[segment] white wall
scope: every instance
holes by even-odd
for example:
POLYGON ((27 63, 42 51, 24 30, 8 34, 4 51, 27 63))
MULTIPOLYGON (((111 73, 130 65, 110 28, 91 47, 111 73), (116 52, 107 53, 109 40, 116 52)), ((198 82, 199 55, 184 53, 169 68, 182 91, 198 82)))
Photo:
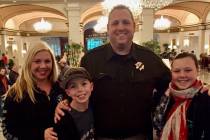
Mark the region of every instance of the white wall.
MULTIPOLYGON (((208 55, 210 54, 210 30, 207 30, 205 31, 205 45, 209 47, 206 49, 204 48, 204 51, 207 52, 208 55)), ((205 46, 204 47, 205 47, 205 46)))
POLYGON ((171 44, 173 39, 177 40, 176 41, 176 44, 179 45, 179 37, 178 33, 158 33, 159 38, 158 36, 159 40, 158 41, 160 42, 161 50, 163 51, 162 45, 165 43, 168 43, 170 45, 171 44))

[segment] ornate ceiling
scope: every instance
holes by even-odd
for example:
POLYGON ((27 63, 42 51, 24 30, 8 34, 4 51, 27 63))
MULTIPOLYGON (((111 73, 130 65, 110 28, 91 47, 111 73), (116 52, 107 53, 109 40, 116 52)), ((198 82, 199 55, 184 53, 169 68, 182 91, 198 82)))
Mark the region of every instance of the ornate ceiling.
MULTIPOLYGON (((24 30, 29 31, 34 29, 31 27, 27 27, 27 25, 30 25, 38 20, 42 17, 47 18, 48 21, 52 22, 55 26, 54 30, 59 31, 57 30, 64 31, 68 31, 67 22, 68 22, 67 17, 67 13, 65 8, 68 2, 76 2, 80 4, 81 8, 81 22, 84 25, 97 19, 98 19, 102 12, 99 2, 103 0, 15 0, 17 1, 11 0, 0 0, 0 28, 6 27, 12 21, 16 26, 15 30, 24 30), (60 27, 62 24, 63 28, 60 27)), ((210 4, 209 0, 176 0, 173 4, 155 12, 155 18, 156 18, 162 15, 166 16, 173 21, 173 26, 179 26, 183 25, 196 24, 200 23, 207 22, 206 19, 210 10, 210 4), (191 20, 186 20, 189 19, 191 20)))

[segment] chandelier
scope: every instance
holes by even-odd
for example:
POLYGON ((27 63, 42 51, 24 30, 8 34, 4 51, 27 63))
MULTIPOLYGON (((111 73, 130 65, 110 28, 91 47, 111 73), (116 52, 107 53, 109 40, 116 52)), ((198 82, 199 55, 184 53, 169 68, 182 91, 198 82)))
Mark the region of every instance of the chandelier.
POLYGON ((162 15, 161 17, 155 20, 154 24, 154 28, 158 30, 164 30, 169 28, 171 24, 170 20, 168 20, 168 19, 163 17, 162 15))
POLYGON ((109 13, 113 8, 114 7, 118 5, 124 5, 128 7, 131 11, 135 19, 137 19, 139 15, 140 15, 142 11, 142 7, 140 1, 138 0, 104 0, 106 1, 102 2, 103 12, 104 16, 100 17, 98 21, 97 20, 97 24, 94 27, 95 32, 99 33, 103 33, 107 31, 108 15, 109 13))
POLYGON ((100 17, 98 21, 97 22, 97 23, 94 27, 94 31, 98 33, 105 33, 107 30, 108 17, 107 16, 104 16, 100 17))
POLYGON ((156 9, 156 10, 166 6, 172 3, 174 1, 172 0, 140 0, 142 4, 143 7, 146 8, 152 8, 156 9))
POLYGON ((128 7, 131 11, 134 17, 134 18, 139 16, 141 14, 142 10, 142 5, 140 1, 141 0, 104 0, 106 1, 102 2, 102 6, 106 15, 108 15, 108 14, 113 8, 114 7, 118 5, 124 5, 128 7))
MULTIPOLYGON (((94 27, 95 32, 99 33, 103 33, 106 32, 106 31, 108 20, 107 21, 108 18, 105 19, 105 16, 109 17, 108 16, 109 12, 116 6, 121 4, 127 6, 131 11, 133 15, 135 20, 138 20, 143 8, 149 8, 158 9, 168 5, 174 1, 172 0, 104 0, 104 2, 102 2, 103 11, 102 11, 104 16, 100 18, 97 22, 97 23, 94 27)), ((160 25, 159 21, 156 21, 155 26, 153 27, 160 26, 155 29, 159 28, 158 30, 164 30, 160 28, 168 28, 170 27, 170 22, 167 18, 168 21, 165 21, 165 19, 162 19, 160 20, 161 24, 163 21, 165 25, 160 25), (157 24, 159 25, 156 25, 157 24)))
POLYGON ((41 21, 35 23, 33 26, 36 31, 42 33, 46 33, 52 30, 52 24, 44 20, 44 18, 42 18, 41 21))

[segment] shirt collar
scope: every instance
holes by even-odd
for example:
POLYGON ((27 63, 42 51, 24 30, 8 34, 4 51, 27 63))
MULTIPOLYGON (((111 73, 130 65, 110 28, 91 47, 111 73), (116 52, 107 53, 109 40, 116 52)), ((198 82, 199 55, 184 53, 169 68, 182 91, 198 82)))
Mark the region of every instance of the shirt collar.
MULTIPOLYGON (((116 54, 113 50, 110 43, 109 44, 108 43, 106 47, 108 48, 107 51, 107 55, 106 59, 107 61, 111 60, 115 55, 116 57, 116 54)), ((137 46, 136 45, 135 43, 132 43, 131 50, 129 54, 128 53, 128 58, 133 58, 131 59, 137 60, 137 58, 136 51, 135 51, 137 46)))

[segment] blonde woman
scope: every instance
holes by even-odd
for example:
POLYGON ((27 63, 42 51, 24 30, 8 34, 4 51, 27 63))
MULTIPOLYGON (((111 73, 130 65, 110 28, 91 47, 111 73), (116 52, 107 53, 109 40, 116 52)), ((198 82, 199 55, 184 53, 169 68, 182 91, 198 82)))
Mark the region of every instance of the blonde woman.
MULTIPOLYGON (((41 140, 46 139, 46 133, 44 137, 45 129, 51 129, 53 122, 54 109, 58 102, 62 97, 64 95, 64 91, 62 90, 57 82, 57 67, 56 63, 55 58, 50 48, 44 43, 40 42, 33 47, 28 51, 27 55, 23 64, 22 71, 16 82, 10 89, 7 93, 5 99, 2 127, 4 136, 9 140, 41 140)), ((52 134, 53 130, 50 135, 51 139, 56 139, 56 134, 52 134)))

